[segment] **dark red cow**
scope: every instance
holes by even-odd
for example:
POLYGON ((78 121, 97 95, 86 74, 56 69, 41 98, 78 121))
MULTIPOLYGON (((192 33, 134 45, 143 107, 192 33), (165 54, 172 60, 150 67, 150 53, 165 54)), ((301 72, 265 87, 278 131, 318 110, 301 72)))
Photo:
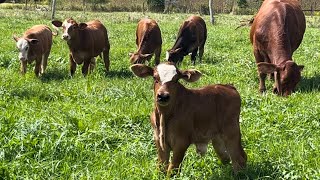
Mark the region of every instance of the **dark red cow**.
POLYGON ((212 143, 217 154, 223 163, 227 163, 231 159, 234 172, 238 171, 246 166, 247 157, 242 147, 239 120, 241 101, 240 95, 234 87, 230 85, 223 85, 219 84, 206 86, 198 89, 187 89, 177 80, 182 79, 188 82, 195 82, 200 78, 201 74, 198 70, 191 70, 181 71, 171 62, 160 64, 154 68, 141 64, 132 65, 131 69, 135 75, 142 78, 150 76, 154 78, 154 98, 155 108, 151 115, 151 122, 154 132, 154 138, 158 153, 158 159, 160 163, 170 175, 172 169, 178 169, 184 157, 186 151, 191 144, 196 144, 197 152, 203 155, 206 153, 208 143, 212 143), (170 151, 173 151, 173 156, 169 165, 170 151))
POLYGON ((138 24, 136 31, 136 44, 138 48, 137 52, 133 53, 129 53, 130 57, 130 61, 135 64, 138 63, 145 63, 145 61, 149 61, 154 53, 155 55, 155 63, 156 65, 160 63, 160 58, 162 42, 161 32, 159 27, 155 20, 146 18, 145 19, 141 19, 138 24))
POLYGON ((175 44, 166 54, 166 59, 171 62, 178 63, 182 62, 183 58, 190 53, 192 53, 191 56, 191 60, 194 66, 196 58, 198 50, 199 50, 199 57, 200 61, 201 61, 204 51, 204 47, 207 37, 207 30, 205 22, 201 17, 192 15, 181 25, 175 44))
POLYGON ((258 13, 255 17, 251 28, 250 37, 253 48, 254 54, 258 68, 258 70, 260 81, 259 88, 260 92, 266 91, 265 82, 266 75, 269 74, 274 77, 275 81, 274 88, 274 92, 280 95, 286 96, 291 94, 294 90, 301 78, 301 71, 303 70, 304 66, 296 64, 292 59, 293 52, 298 48, 303 38, 306 26, 305 17, 301 9, 299 1, 295 0, 265 0, 262 5, 258 13))
POLYGON ((106 29, 104 25, 98 20, 90 21, 86 23, 81 23, 79 24, 71 18, 66 20, 62 23, 61 21, 52 21, 52 24, 56 27, 62 27, 63 31, 62 38, 67 41, 69 47, 70 53, 70 72, 73 77, 76 70, 76 66, 83 63, 82 72, 85 77, 88 72, 89 66, 91 71, 95 66, 95 57, 99 55, 103 54, 103 57, 106 71, 109 71, 109 54, 110 46, 108 38, 108 34, 106 29))

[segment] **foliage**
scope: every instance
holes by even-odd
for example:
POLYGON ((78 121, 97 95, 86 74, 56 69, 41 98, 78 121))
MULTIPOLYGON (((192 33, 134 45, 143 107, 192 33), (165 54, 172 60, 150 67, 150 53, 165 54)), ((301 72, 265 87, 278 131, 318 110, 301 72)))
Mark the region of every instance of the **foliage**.
MULTIPOLYGON (((128 53, 136 50, 135 39, 135 30, 138 20, 146 16, 156 19, 162 31, 163 43, 161 59, 165 59, 165 51, 173 45, 179 26, 190 14, 118 13, 57 11, 57 19, 72 17, 82 23, 92 19, 99 19, 107 26, 111 47, 111 71, 105 74, 101 58, 97 57, 97 67, 92 74, 85 78, 81 76, 81 66, 78 66, 75 77, 69 77, 68 48, 60 36, 55 37, 46 72, 42 77, 36 78, 32 69, 34 65, 29 64, 27 74, 23 77, 19 72, 18 55, 12 35, 20 35, 28 28, 35 24, 46 24, 50 26, 50 13, 18 10, 0 9, 0 16, 0 77, 0 179, 165 179, 164 175, 156 169, 157 158, 149 116, 153 108, 152 78, 142 79, 134 77, 130 71, 128 53)), ((233 83, 242 97, 241 120, 242 141, 248 156, 247 168, 234 178, 230 164, 222 166, 210 144, 205 157, 198 157, 194 146, 190 147, 183 162, 181 174, 172 179, 318 179, 320 175, 319 167, 320 159, 320 105, 319 42, 320 36, 319 29, 308 26, 302 44, 294 54, 294 60, 299 64, 305 65, 297 92, 286 98, 276 96, 271 92, 272 81, 267 81, 268 92, 262 95, 258 94, 258 77, 249 37, 249 27, 234 30, 241 20, 251 19, 251 16, 234 16, 217 14, 215 26, 209 25, 209 16, 204 16, 209 31, 202 64, 198 63, 193 67, 187 55, 182 63, 180 69, 194 68, 199 70, 204 74, 197 83, 184 83, 188 88, 220 83, 233 83)), ((308 22, 317 23, 317 20, 307 17, 308 22)))
POLYGON ((248 7, 248 5, 247 0, 237 0, 238 5, 240 8, 244 8, 248 7))
POLYGON ((165 0, 147 0, 147 3, 150 11, 157 12, 163 12, 165 7, 165 0))

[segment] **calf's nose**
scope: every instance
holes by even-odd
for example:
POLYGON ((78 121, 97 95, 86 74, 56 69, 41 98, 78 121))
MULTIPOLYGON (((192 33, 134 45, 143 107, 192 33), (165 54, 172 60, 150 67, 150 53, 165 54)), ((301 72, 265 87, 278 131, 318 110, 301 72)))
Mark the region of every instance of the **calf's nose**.
POLYGON ((168 102, 170 98, 170 95, 167 93, 160 93, 158 94, 157 95, 157 102, 168 102))
POLYGON ((62 39, 67 40, 69 36, 67 34, 63 34, 62 37, 62 39))

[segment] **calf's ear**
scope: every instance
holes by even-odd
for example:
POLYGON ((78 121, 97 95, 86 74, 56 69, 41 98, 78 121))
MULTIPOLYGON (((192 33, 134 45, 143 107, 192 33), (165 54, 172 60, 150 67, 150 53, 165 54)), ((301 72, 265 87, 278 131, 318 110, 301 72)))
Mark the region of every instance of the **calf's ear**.
POLYGON ((52 21, 52 24, 56 27, 61 27, 62 26, 62 22, 57 20, 53 20, 55 21, 52 21))
POLYGON ((80 23, 79 26, 80 30, 81 30, 85 29, 88 25, 85 23, 80 23))
POLYGON ((202 75, 200 71, 196 70, 188 70, 184 71, 180 71, 182 75, 182 79, 183 79, 188 82, 194 82, 198 80, 199 80, 202 75))
POLYGON ((267 74, 272 73, 276 71, 277 71, 277 66, 275 64, 263 62, 261 62, 257 64, 258 70, 258 72, 262 73, 266 73, 267 74))
POLYGON ((13 39, 17 42, 20 38, 15 35, 13 35, 13 39))
POLYGON ((130 67, 132 72, 137 76, 143 78, 150 76, 153 76, 153 68, 150 67, 143 64, 136 64, 134 65, 133 65, 130 67))

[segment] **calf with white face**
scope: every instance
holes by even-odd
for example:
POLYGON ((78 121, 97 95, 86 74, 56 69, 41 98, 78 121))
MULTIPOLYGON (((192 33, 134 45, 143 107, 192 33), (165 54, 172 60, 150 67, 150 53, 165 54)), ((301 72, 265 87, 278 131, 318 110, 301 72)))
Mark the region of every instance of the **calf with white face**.
POLYGON ((24 74, 26 73, 27 63, 32 63, 35 59, 36 63, 34 71, 37 77, 38 76, 44 73, 45 69, 46 69, 48 56, 49 56, 52 44, 52 32, 48 26, 44 25, 37 25, 27 30, 21 38, 14 36, 13 37, 16 42, 16 45, 19 51, 19 59, 21 63, 21 73, 24 74))
POLYGON ((211 142, 213 144, 215 151, 222 162, 226 163, 231 161, 235 173, 246 166, 247 157, 241 145, 241 135, 240 131, 239 120, 241 101, 240 95, 234 87, 230 85, 223 85, 219 84, 206 86, 198 89, 189 89, 184 87, 179 81, 180 78, 188 82, 195 82, 200 78, 201 74, 198 70, 188 70, 184 71, 178 70, 173 63, 168 62, 164 64, 160 64, 154 68, 141 64, 132 65, 131 69, 135 75, 142 78, 152 76, 154 80, 154 96, 155 108, 151 115, 151 123, 154 130, 154 139, 157 147, 159 163, 164 166, 164 170, 169 173, 173 170, 179 168, 186 151, 191 144, 195 144, 199 154, 204 155, 207 149, 207 144, 211 142), (174 151, 171 163, 169 161, 170 151, 174 151))

